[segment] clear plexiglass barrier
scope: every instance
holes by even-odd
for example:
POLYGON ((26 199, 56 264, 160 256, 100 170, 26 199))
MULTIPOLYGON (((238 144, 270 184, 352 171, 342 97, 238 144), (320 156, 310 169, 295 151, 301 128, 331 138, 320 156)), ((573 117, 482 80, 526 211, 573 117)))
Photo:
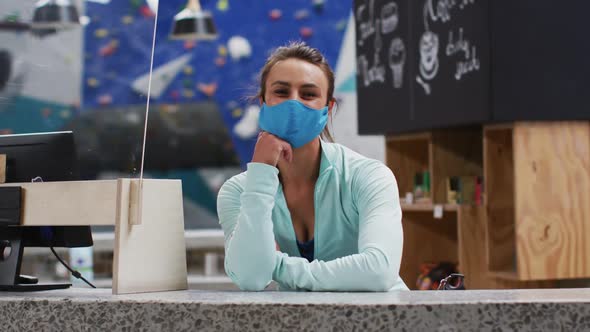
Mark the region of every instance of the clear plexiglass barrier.
POLYGON ((143 168, 145 178, 178 179, 182 180, 185 228, 189 230, 220 229, 216 211, 216 198, 221 185, 230 177, 240 172, 244 164, 239 162, 248 160, 249 148, 257 133, 257 115, 254 111, 247 117, 249 103, 244 100, 248 93, 246 84, 240 86, 240 77, 254 78, 245 70, 255 66, 246 59, 232 58, 232 52, 228 40, 232 37, 227 29, 227 21, 232 19, 237 2, 227 3, 227 9, 222 1, 199 1, 175 0, 159 3, 151 83, 147 86, 150 95, 146 135, 145 158, 143 168), (240 137, 234 134, 235 123, 241 119, 245 119, 240 137), (245 151, 244 156, 239 156, 238 151, 245 151))
MULTIPOLYGON (((6 155, 6 182, 93 180, 140 177, 144 121, 147 104, 147 89, 154 32, 157 3, 138 1, 27 0, 2 0, 0 5, 0 154, 6 155)), ((97 231, 112 231, 112 227, 96 227, 97 231)))
MULTIPOLYGON (((84 179, 82 180, 139 177, 143 136, 143 123, 147 100, 147 86, 156 12, 157 8, 141 1, 19 0, 5 0, 0 3, 0 135, 32 134, 72 131, 77 159, 77 175, 63 180, 84 179)), ((60 174, 55 174, 56 181, 60 174)))

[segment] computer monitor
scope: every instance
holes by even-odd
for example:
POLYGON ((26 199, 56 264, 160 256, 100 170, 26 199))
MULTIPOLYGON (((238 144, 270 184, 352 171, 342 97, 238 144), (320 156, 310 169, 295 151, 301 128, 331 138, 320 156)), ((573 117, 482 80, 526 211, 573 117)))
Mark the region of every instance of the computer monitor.
MULTIPOLYGON (((6 154, 6 183, 30 182, 35 178, 40 179, 44 182, 57 181, 70 181, 79 180, 79 174, 73 133, 69 131, 63 132, 53 132, 28 134, 0 135, 0 154, 6 154)), ((93 245, 90 226, 44 226, 42 227, 24 227, 23 247, 85 247, 93 245)))
MULTIPOLYGON (((0 135, 0 154, 6 155, 6 184, 36 181, 50 182, 55 181, 71 181, 79 179, 76 153, 73 132, 50 132, 45 133, 6 135, 0 135)), ((90 226, 1 226, 0 231, 0 246, 3 252, 0 256, 0 290, 6 291, 28 291, 67 288, 72 284, 38 284, 35 277, 20 276, 23 247, 85 247, 93 245, 90 226), (7 246, 10 250, 6 251, 7 246)), ((52 220, 48 220, 46 224, 51 225, 52 220)))

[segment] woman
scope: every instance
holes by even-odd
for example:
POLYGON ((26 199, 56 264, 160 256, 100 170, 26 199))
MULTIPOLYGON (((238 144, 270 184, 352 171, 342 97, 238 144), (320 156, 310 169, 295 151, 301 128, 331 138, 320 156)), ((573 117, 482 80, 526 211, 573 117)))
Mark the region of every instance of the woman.
POLYGON ((262 131, 258 138, 252 160, 247 166, 247 171, 231 178, 222 187, 218 196, 218 216, 225 235, 225 270, 230 277, 242 290, 261 291, 274 279, 282 290, 341 291, 371 291, 408 290, 399 275, 403 241, 400 206, 396 181, 391 171, 380 162, 366 158, 340 145, 320 140, 320 134, 330 140, 332 136, 326 126, 328 118, 332 116, 335 101, 333 72, 320 52, 301 43, 294 43, 278 49, 270 56, 261 72, 260 90, 258 96, 262 105, 259 124, 262 131))

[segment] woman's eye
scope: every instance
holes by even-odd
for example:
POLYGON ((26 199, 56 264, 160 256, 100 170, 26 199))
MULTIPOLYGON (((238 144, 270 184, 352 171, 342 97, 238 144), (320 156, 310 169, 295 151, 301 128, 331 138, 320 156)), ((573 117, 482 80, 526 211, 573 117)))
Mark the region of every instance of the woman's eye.
POLYGON ((313 98, 317 96, 315 93, 303 93, 303 96, 307 98, 313 98))
POLYGON ((275 90, 275 93, 279 95, 283 95, 288 94, 288 91, 286 90, 275 90))

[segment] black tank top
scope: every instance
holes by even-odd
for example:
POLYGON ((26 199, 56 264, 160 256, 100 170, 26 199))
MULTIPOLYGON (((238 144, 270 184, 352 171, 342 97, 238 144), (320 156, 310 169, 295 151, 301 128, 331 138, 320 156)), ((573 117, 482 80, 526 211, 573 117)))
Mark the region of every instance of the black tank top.
POLYGON ((306 242, 301 242, 297 239, 297 245, 301 256, 311 262, 314 260, 314 239, 312 239, 306 242))

